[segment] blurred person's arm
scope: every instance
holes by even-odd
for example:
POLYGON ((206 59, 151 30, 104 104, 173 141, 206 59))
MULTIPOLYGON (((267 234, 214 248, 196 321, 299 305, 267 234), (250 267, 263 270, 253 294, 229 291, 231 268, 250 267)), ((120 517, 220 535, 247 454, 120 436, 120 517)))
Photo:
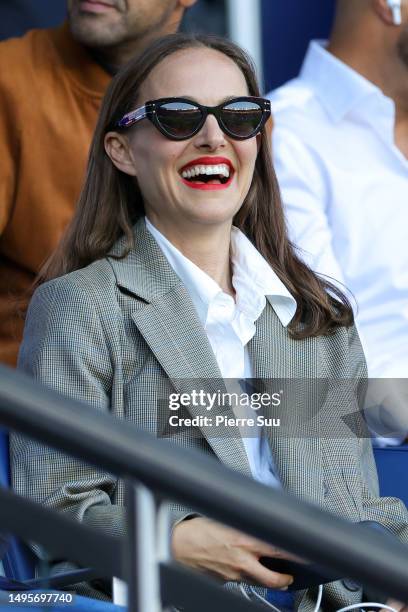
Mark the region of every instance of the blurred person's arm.
MULTIPOLYGON (((291 131, 275 124, 272 139, 272 150, 273 162, 278 179, 290 238, 294 245, 299 248, 298 254, 314 271, 324 276, 347 293, 347 285, 344 278, 344 273, 333 249, 333 229, 330 224, 328 206, 331 196, 331 187, 325 164, 311 147, 291 131)), ((381 439, 384 445, 402 443, 407 434, 408 404, 405 395, 396 389, 396 381, 390 378, 386 383, 387 371, 381 356, 369 354, 362 330, 358 322, 358 306, 350 299, 357 318, 356 323, 367 360, 370 379, 381 378, 371 381, 367 396, 366 413, 368 424, 373 432, 379 436, 388 436, 381 439)))
POLYGON ((13 210, 14 196, 18 174, 18 169, 20 150, 19 127, 16 120, 16 114, 7 92, 0 80, 0 187, 0 235, 2 234, 7 225, 13 210))
POLYGON ((272 155, 273 163, 278 179, 290 238, 294 245, 300 249, 299 256, 316 272, 323 274, 337 282, 341 287, 344 282, 344 275, 333 249, 333 234, 328 218, 327 209, 330 187, 324 166, 311 148, 308 147, 290 131, 275 124, 272 135, 272 155))

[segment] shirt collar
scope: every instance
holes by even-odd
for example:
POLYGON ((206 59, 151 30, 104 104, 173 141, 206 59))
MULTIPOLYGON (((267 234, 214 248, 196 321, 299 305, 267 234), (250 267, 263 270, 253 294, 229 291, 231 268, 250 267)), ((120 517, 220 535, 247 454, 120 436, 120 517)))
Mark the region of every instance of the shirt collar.
MULTIPOLYGON (((236 294, 237 307, 254 320, 259 317, 263 309, 265 302, 264 298, 267 296, 282 324, 286 327, 290 322, 295 314, 297 307, 296 301, 267 262, 242 232, 233 226, 231 236, 231 260, 233 272, 233 283, 236 294)), ((170 264, 188 290, 203 325, 205 325, 209 304, 218 295, 223 293, 220 287, 213 279, 187 258, 156 228, 145 218, 147 228, 156 240, 170 264)))
POLYGON ((378 87, 325 49, 327 41, 314 41, 310 42, 300 73, 300 78, 312 85, 324 107, 334 122, 339 122, 351 111, 355 109, 378 119, 378 114, 394 115, 395 110, 393 101, 384 95, 378 87), (367 98, 371 98, 370 103, 366 104, 367 98))
MULTIPOLYGON (((267 296, 282 324, 286 327, 295 315, 297 307, 296 301, 268 263, 246 236, 237 228, 233 227, 231 235, 231 258, 233 270, 233 277, 232 281, 237 294, 237 305, 243 310, 248 310, 248 315, 256 306, 256 297, 267 296)), ((261 315, 260 311, 257 316, 261 315)))

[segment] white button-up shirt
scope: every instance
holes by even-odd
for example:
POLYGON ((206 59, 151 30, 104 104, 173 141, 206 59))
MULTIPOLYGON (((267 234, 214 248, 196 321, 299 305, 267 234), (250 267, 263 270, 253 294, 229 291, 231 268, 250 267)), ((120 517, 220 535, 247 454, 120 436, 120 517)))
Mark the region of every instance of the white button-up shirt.
MULTIPOLYGON (((266 296, 270 296, 274 310, 284 326, 288 325, 297 310, 296 302, 266 261, 241 231, 233 226, 231 236, 231 249, 232 283, 236 293, 236 300, 224 292, 214 280, 186 257, 154 227, 146 217, 146 226, 156 240, 168 261, 187 289, 209 340, 222 375, 226 380, 229 392, 243 392, 242 388, 232 387, 239 379, 252 378, 252 369, 246 346, 256 332, 255 322, 261 314, 266 304, 266 296)), ((275 486, 279 485, 267 441, 261 431, 255 432, 252 428, 251 435, 245 435, 245 430, 240 430, 253 477, 266 485, 275 486)), ((254 416, 253 413, 244 415, 241 408, 232 407, 237 416, 254 416)))
POLYGON ((275 124, 273 134, 273 158, 281 189, 292 241, 304 250, 303 256, 313 269, 343 282, 355 296, 358 309, 357 321, 366 353, 370 376, 396 378, 408 377, 408 162, 394 142, 395 104, 381 90, 327 51, 322 44, 314 41, 310 45, 299 77, 270 94, 275 124))

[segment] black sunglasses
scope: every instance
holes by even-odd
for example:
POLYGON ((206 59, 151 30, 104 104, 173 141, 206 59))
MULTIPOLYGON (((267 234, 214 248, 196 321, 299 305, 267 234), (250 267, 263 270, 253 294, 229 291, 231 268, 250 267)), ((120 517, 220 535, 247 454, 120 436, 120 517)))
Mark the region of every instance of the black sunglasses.
POLYGON ((214 107, 205 106, 185 98, 176 98, 172 97, 149 101, 142 106, 126 114, 117 122, 116 126, 122 128, 129 127, 141 120, 147 118, 152 122, 163 135, 172 140, 186 140, 197 134, 202 128, 209 114, 215 116, 222 131, 228 136, 236 140, 243 140, 251 138, 258 134, 271 114, 270 101, 266 99, 257 97, 239 97, 226 101, 219 105, 214 107))

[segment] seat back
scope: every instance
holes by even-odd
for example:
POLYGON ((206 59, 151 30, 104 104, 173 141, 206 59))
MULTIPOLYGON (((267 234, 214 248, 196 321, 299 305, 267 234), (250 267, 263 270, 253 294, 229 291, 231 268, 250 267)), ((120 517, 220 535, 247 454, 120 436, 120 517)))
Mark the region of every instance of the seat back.
MULTIPOLYGON (((23 543, 13 536, 7 537, 6 534, 1 534, 1 526, 0 524, 0 553, 3 552, 2 560, 4 572, 6 577, 13 580, 22 581, 34 578, 35 574, 35 570, 36 558, 33 552, 23 543), (1 546, 2 539, 5 545, 1 546)), ((10 473, 8 432, 0 427, 0 486, 8 488, 11 482, 10 473)))
POLYGON ((400 498, 408 508, 408 481, 407 477, 408 471, 408 443, 400 446, 380 448, 374 448, 374 454, 378 472, 380 487, 380 492, 382 496, 388 496, 400 498))
MULTIPOLYGON (((7 433, 4 429, 0 428, 0 487, 9 487, 9 465, 8 442, 8 438, 7 433)), ((3 557, 7 549, 8 541, 7 535, 1 532, 1 524, 0 526, 0 561, 3 557)))
POLYGON ((328 37, 332 26, 335 9, 335 0, 326 0, 318 2, 304 2, 297 0, 287 0, 279 2, 268 0, 262 0, 262 35, 265 85, 265 91, 269 91, 279 86, 298 75, 306 50, 311 39, 324 39, 328 37), (285 60, 281 61, 282 56, 285 60))
POLYGON ((9 487, 10 481, 9 456, 8 436, 8 432, 4 429, 0 427, 0 486, 5 487, 9 487))

